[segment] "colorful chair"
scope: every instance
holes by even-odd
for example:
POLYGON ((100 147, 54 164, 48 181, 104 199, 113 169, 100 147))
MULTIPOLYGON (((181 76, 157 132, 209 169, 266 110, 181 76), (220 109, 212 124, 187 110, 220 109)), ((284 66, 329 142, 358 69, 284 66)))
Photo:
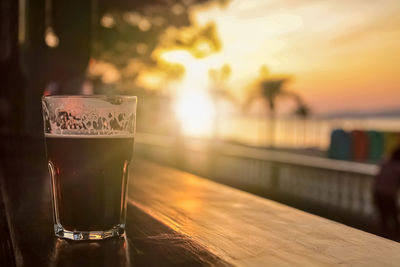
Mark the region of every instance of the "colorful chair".
POLYGON ((351 139, 349 134, 343 130, 341 129, 337 129, 332 131, 331 136, 330 149, 329 147, 328 155, 330 158, 344 160, 349 160, 351 157, 351 139))
POLYGON ((369 154, 369 147, 368 136, 366 132, 361 130, 355 130, 351 132, 351 148, 352 159, 360 161, 363 161, 367 159, 369 154))
POLYGON ((384 135, 384 157, 386 158, 390 157, 390 156, 396 147, 397 148, 400 144, 400 133, 396 132, 385 132, 384 135))
POLYGON ((367 133, 368 137, 369 155, 369 160, 375 162, 382 160, 383 155, 384 151, 384 136, 381 132, 375 131, 368 131, 367 133))

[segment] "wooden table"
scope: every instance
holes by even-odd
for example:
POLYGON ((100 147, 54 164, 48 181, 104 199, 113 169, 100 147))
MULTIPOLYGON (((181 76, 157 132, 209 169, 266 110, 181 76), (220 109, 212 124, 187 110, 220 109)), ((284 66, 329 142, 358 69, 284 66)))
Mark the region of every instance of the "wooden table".
POLYGON ((1 190, 6 220, 0 219, 0 227, 4 227, 5 220, 9 231, 0 231, 3 253, 8 254, 10 259, 4 257, 0 258, 0 266, 14 265, 21 266, 233 266, 331 266, 337 265, 352 266, 400 266, 400 244, 313 215, 183 172, 145 161, 135 160, 130 169, 129 201, 127 219, 127 238, 90 242, 76 242, 59 239, 53 236, 49 180, 43 153, 37 149, 2 158, 2 176, 1 190))

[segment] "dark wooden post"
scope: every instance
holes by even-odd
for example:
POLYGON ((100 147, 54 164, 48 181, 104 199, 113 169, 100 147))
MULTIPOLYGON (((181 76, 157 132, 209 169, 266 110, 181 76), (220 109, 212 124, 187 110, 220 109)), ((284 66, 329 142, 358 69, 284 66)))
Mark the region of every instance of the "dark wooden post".
POLYGON ((25 101, 20 105, 25 106, 24 119, 24 132, 28 135, 42 135, 42 120, 40 99, 49 83, 54 83, 57 89, 53 94, 79 94, 83 83, 91 51, 93 22, 93 1, 65 0, 38 0, 25 2, 25 12, 20 12, 20 16, 24 17, 25 24, 20 26, 24 28, 25 36, 20 44, 22 68, 26 81, 26 88, 20 96, 25 101), (54 43, 46 42, 46 35, 50 29, 58 40, 54 43))
POLYGON ((25 81, 22 74, 20 63, 20 59, 18 43, 18 1, 10 0, 2 0, 0 3, 0 134, 14 135, 21 133, 23 126, 24 100, 23 96, 24 92, 25 81))

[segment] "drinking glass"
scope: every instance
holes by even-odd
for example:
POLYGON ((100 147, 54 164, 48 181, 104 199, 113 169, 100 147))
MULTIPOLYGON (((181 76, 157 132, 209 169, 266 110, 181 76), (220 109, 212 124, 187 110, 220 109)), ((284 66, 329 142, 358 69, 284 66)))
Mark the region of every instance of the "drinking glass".
POLYGON ((135 133, 136 111, 137 98, 133 96, 112 96, 95 95, 91 96, 43 96, 42 102, 47 159, 51 180, 54 226, 55 236, 75 240, 97 240, 117 236, 123 236, 125 231, 126 204, 128 177, 128 168, 132 157, 135 133))

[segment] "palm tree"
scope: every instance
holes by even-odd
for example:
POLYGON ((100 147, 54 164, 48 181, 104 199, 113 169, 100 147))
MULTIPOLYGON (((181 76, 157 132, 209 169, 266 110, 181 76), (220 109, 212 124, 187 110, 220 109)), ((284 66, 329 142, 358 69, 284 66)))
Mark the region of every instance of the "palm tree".
POLYGON ((245 109, 256 99, 261 97, 264 101, 269 111, 269 122, 267 122, 268 135, 268 139, 270 142, 270 146, 273 147, 275 142, 274 143, 275 124, 276 98, 281 95, 285 94, 283 87, 285 83, 289 82, 289 77, 284 76, 282 77, 272 77, 269 73, 267 68, 264 64, 260 69, 260 74, 258 79, 250 87, 250 92, 247 99, 245 103, 245 109))
POLYGON ((260 82, 261 95, 266 101, 268 103, 269 111, 269 122, 267 126, 269 126, 269 135, 270 145, 272 148, 275 144, 275 130, 276 108, 276 98, 279 96, 284 94, 283 85, 289 80, 286 78, 280 78, 276 79, 266 79, 260 82))
POLYGON ((224 99, 229 101, 235 104, 236 100, 228 89, 226 83, 229 79, 231 74, 231 68, 229 65, 225 65, 218 69, 212 69, 209 71, 209 75, 212 86, 210 92, 214 105, 215 111, 215 115, 213 124, 213 138, 216 139, 218 138, 221 111, 220 108, 220 101, 224 99))
POLYGON ((306 119, 309 115, 310 114, 310 110, 309 108, 304 102, 300 96, 296 95, 294 95, 297 105, 293 113, 293 114, 301 119, 302 125, 302 140, 303 144, 305 143, 306 139, 306 119))
POLYGON ((310 114, 310 108, 306 105, 304 101, 298 94, 291 92, 287 93, 290 94, 294 99, 296 103, 296 107, 293 112, 293 115, 297 116, 303 119, 307 118, 310 114))
POLYGON ((305 117, 309 115, 309 109, 304 103, 298 94, 295 93, 286 89, 285 90, 285 86, 290 80, 290 76, 271 76, 266 66, 264 64, 260 69, 260 76, 252 87, 252 93, 250 93, 245 105, 246 106, 250 105, 255 99, 260 97, 264 99, 269 111, 269 119, 267 127, 268 131, 268 139, 270 142, 270 147, 274 147, 275 143, 275 130, 276 108, 276 99, 280 96, 284 96, 294 98, 297 104, 297 107, 295 111, 295 114, 305 117))

